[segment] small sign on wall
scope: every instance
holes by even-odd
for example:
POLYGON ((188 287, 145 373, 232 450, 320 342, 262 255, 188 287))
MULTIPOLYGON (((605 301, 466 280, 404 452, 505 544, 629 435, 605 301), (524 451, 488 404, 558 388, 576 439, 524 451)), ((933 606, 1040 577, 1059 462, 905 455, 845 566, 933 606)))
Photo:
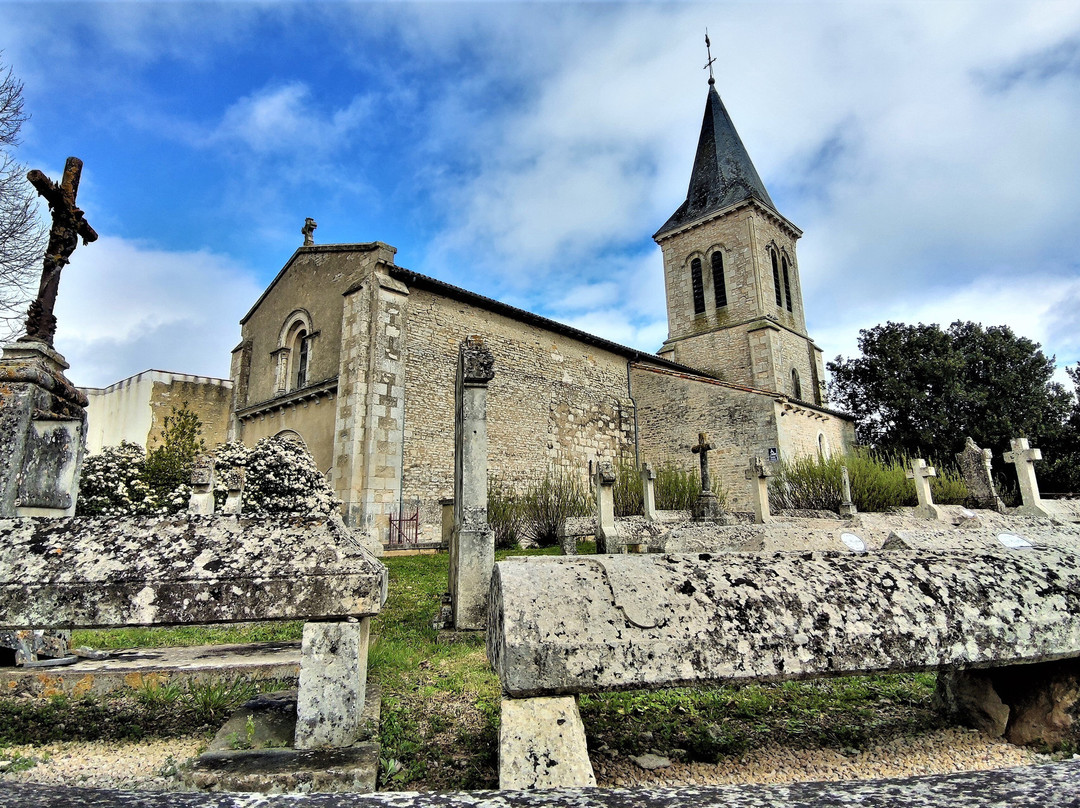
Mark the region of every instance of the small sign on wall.
POLYGON ((778 449, 774 447, 768 448, 768 461, 774 463, 779 461, 779 456, 778 449))

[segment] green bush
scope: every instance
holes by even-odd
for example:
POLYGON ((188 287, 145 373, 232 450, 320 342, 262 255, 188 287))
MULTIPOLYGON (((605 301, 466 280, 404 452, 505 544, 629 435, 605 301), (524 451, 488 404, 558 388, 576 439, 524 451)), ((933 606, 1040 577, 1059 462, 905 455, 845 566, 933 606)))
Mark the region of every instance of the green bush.
POLYGON ((488 521, 494 533, 495 546, 500 549, 508 549, 517 547, 522 534, 525 521, 524 499, 515 489, 513 485, 496 474, 491 474, 488 478, 488 498, 487 505, 488 521))
MULTIPOLYGON (((672 463, 666 462, 654 468, 656 476, 654 485, 655 505, 658 510, 690 510, 701 491, 700 476, 698 471, 681 469, 672 463)), ((631 461, 623 461, 615 466, 616 480, 614 488, 615 516, 643 515, 643 492, 640 473, 631 461)), ((718 480, 712 479, 712 489, 723 507, 726 503, 726 493, 718 480)))
MULTIPOLYGON (((773 507, 779 509, 802 509, 837 511, 842 500, 842 465, 847 467, 851 484, 852 501, 860 512, 882 512, 917 504, 914 483, 905 477, 910 465, 905 457, 881 457, 863 449, 847 455, 835 454, 825 459, 813 455, 782 462, 770 483, 770 499, 773 507)), ((958 471, 938 466, 938 477, 931 478, 932 495, 936 504, 965 504, 969 497, 967 487, 958 471)))

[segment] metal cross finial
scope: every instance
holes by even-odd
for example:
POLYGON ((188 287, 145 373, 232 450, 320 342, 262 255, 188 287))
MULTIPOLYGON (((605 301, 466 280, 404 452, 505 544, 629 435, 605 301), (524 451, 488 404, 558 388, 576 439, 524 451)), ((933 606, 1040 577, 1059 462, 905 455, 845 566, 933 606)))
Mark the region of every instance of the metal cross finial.
POLYGON ((709 69, 709 78, 708 83, 710 86, 715 85, 715 80, 713 74, 713 64, 716 58, 711 56, 711 43, 708 34, 706 27, 705 42, 707 48, 708 60, 703 69, 709 69))

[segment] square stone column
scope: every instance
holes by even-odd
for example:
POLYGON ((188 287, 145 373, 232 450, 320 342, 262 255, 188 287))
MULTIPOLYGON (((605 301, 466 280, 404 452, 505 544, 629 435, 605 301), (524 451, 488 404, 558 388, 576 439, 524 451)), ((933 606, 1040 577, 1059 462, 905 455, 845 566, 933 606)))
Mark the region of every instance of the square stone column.
POLYGON ((619 534, 615 519, 614 508, 614 492, 615 474, 612 464, 606 461, 598 461, 594 478, 596 510, 596 520, 595 537, 598 553, 621 553, 626 551, 624 540, 619 534))
POLYGON ((460 346, 456 391, 454 528, 450 549, 450 590, 454 628, 460 630, 480 630, 486 626, 488 593, 494 562, 494 534, 487 519, 487 461, 486 400, 488 383, 494 376, 494 358, 479 336, 470 336, 460 346))
POLYGON ((640 471, 642 484, 643 498, 643 513, 646 520, 651 522, 657 520, 657 515, 655 501, 655 486, 656 474, 649 463, 643 463, 640 471))
POLYGON ((747 468, 744 473, 746 478, 751 482, 752 495, 755 509, 755 523, 764 524, 774 521, 771 515, 768 491, 768 478, 775 475, 757 456, 750 456, 747 468))
POLYGON ((20 341, 4 347, 0 367, 0 518, 31 516, 61 517, 74 515, 85 445, 87 398, 62 374, 69 366, 61 355, 42 342, 20 341))

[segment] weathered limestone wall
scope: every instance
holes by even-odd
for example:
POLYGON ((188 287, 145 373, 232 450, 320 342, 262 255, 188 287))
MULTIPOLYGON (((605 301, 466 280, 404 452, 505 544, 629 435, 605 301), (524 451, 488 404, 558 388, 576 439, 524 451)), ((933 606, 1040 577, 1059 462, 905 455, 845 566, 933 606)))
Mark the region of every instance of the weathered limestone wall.
POLYGON ((336 412, 336 393, 330 391, 327 395, 291 402, 284 406, 267 410, 244 420, 242 439, 247 446, 252 446, 260 439, 286 433, 296 433, 310 452, 319 469, 325 473, 331 470, 333 465, 334 431, 336 412))
POLYGON ((408 504, 420 499, 422 523, 434 540, 442 517, 439 500, 453 494, 452 468, 454 408, 453 389, 458 347, 464 335, 478 334, 495 356, 495 376, 487 389, 489 470, 506 478, 522 480, 541 475, 551 466, 587 476, 589 460, 612 459, 633 453, 633 407, 626 394, 626 359, 566 336, 418 288, 412 288, 408 303, 403 501, 408 504))
POLYGON ((88 398, 88 422, 87 453, 99 453, 104 446, 114 446, 125 440, 150 448, 160 442, 165 417, 185 403, 200 419, 203 425, 202 436, 209 448, 225 441, 232 396, 232 384, 230 380, 153 370, 148 370, 104 388, 80 388, 88 398))
POLYGON ((778 425, 780 457, 787 460, 806 456, 842 454, 852 451, 856 444, 854 422, 832 414, 789 401, 776 401, 775 406, 775 420, 778 425))
POLYGON ((867 554, 822 553, 645 555, 561 558, 557 563, 513 559, 498 563, 492 579, 487 651, 506 695, 517 697, 570 694, 740 680, 760 681, 863 672, 932 670, 938 667, 988 667, 1080 657, 1080 556, 1070 551, 1033 548, 1027 551, 969 552, 901 551, 867 554))
POLYGON ((744 476, 750 454, 768 458, 768 449, 779 446, 773 396, 751 393, 730 386, 633 365, 631 373, 631 385, 638 412, 639 444, 641 459, 656 466, 671 463, 684 469, 697 471, 698 458, 690 452, 700 432, 707 432, 713 448, 709 455, 711 476, 721 484, 727 495, 727 510, 753 511, 750 483, 744 476))

